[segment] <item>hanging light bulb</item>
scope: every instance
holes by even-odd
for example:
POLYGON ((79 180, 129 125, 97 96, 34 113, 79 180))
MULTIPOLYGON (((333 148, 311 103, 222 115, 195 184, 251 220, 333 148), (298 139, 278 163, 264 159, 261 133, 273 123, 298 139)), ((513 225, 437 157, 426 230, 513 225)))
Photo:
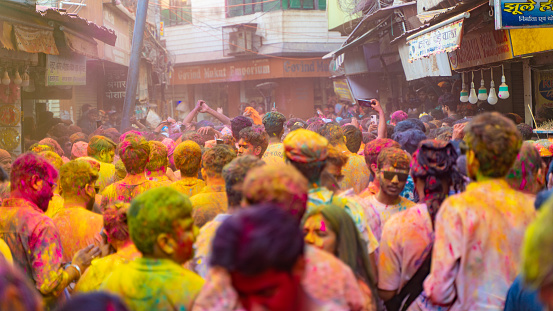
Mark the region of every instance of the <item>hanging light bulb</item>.
POLYGON ((7 69, 6 71, 5 69, 4 74, 2 80, 1 80, 3 85, 9 85, 11 81, 10 77, 9 77, 7 69))
POLYGON ((489 95, 487 100, 490 105, 494 105, 498 102, 498 98, 496 94, 495 87, 493 79, 493 68, 494 67, 490 68, 491 72, 491 77, 490 90, 489 95))
POLYGON ((23 77, 22 76, 23 80, 21 86, 24 87, 28 87, 30 83, 30 78, 27 72, 24 72, 23 77))
POLYGON ((483 70, 482 68, 481 71, 481 85, 479 89, 478 90, 478 100, 484 101, 487 100, 488 94, 487 96, 487 91, 484 85, 483 70))
POLYGON ((468 99, 471 104, 476 104, 478 100, 474 86, 474 72, 472 72, 472 78, 471 85, 470 94, 468 99))
POLYGON ((468 102, 469 100, 469 92, 467 91, 465 82, 464 77, 464 73, 462 73, 462 89, 460 93, 460 101, 463 102, 468 102))
POLYGON ((14 82, 16 85, 21 85, 23 81, 21 76, 20 75, 19 71, 16 71, 15 75, 14 82))
POLYGON ((501 99, 505 99, 509 98, 510 95, 508 90, 508 86, 506 83, 506 82, 504 74, 504 68, 502 64, 502 75, 501 82, 502 82, 499 87, 498 97, 501 99))

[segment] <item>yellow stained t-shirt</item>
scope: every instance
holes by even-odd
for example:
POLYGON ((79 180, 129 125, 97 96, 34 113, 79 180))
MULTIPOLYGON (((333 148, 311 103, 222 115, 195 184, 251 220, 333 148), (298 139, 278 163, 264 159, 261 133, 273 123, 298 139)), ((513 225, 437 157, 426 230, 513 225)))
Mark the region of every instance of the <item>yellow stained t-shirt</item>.
POLYGON ((193 302, 204 284, 204 280, 196 274, 182 267, 173 261, 166 259, 138 258, 131 262, 120 266, 105 280, 100 289, 110 292, 120 297, 126 303, 130 310, 138 311, 163 310, 191 310, 193 302))
POLYGON ((271 164, 280 163, 284 162, 284 148, 282 143, 276 143, 274 144, 270 144, 266 150, 262 157, 262 160, 267 164, 271 164))

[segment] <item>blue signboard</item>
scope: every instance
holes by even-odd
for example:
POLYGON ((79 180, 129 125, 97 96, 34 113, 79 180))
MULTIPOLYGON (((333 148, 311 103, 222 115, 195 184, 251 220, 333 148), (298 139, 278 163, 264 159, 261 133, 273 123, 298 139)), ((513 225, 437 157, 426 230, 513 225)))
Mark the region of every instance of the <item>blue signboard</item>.
POLYGON ((528 0, 524 1, 510 0, 495 0, 495 29, 518 28, 524 28, 553 27, 553 0, 528 0))

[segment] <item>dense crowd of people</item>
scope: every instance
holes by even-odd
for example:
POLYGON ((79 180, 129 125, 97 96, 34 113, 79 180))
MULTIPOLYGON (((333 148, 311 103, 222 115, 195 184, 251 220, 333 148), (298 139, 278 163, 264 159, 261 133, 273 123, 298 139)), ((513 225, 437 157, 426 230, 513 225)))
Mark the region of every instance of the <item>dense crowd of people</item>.
POLYGON ((339 118, 334 107, 326 107, 311 119, 287 118, 276 110, 264 113, 258 107, 244 106, 243 114, 231 119, 201 100, 182 121, 168 119, 152 129, 133 119, 135 126, 121 134, 114 126, 114 116, 98 128, 89 109, 78 126, 61 123, 50 126, 47 137, 35 142, 29 136, 27 152, 15 158, 0 149, 0 310, 87 310, 108 311, 131 310, 269 310, 273 311, 358 310, 553 310, 553 189, 553 141, 537 138, 519 116, 461 108, 454 97, 445 94, 439 98, 439 108, 420 114, 415 108, 386 113, 377 100, 370 101, 370 109, 339 107, 339 118), (193 122, 198 113, 209 114, 214 121, 193 122))

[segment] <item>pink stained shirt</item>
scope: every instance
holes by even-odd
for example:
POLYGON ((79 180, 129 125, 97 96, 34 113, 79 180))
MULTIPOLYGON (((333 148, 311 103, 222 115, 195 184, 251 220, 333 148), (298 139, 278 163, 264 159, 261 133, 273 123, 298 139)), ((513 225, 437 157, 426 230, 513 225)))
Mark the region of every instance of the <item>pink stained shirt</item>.
POLYGON ((519 272, 520 266, 520 251, 526 228, 536 215, 532 197, 512 189, 504 179, 493 179, 487 181, 468 184, 466 192, 446 198, 437 214, 435 222, 435 241, 433 250, 431 271, 424 284, 424 292, 433 303, 441 305, 451 305, 450 310, 503 310, 508 289, 519 272))

